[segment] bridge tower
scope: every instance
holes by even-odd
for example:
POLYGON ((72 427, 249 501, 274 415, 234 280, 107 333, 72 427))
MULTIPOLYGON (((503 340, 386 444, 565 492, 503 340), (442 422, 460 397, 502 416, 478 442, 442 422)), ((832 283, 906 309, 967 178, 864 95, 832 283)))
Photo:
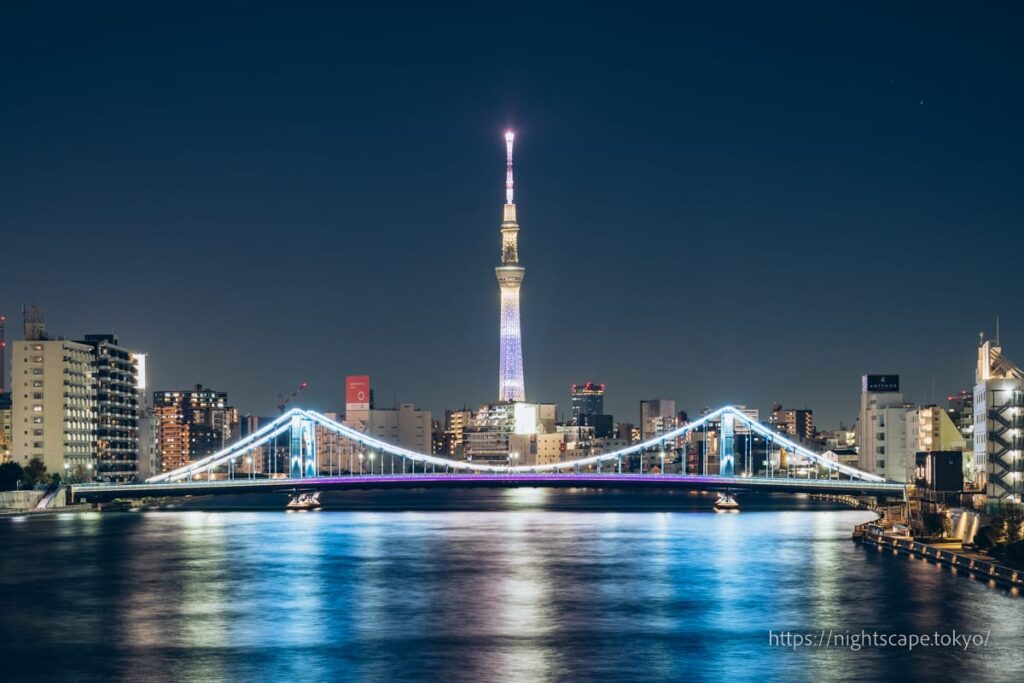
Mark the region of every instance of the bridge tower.
POLYGON ((721 416, 721 446, 719 476, 734 476, 734 436, 735 432, 734 415, 727 412, 721 416))
POLYGON ((500 231, 502 236, 502 250, 501 263, 495 270, 500 289, 500 349, 499 372, 499 401, 525 401, 525 395, 520 320, 520 287, 525 274, 525 268, 519 265, 518 252, 518 238, 519 226, 516 219, 516 207, 513 194, 513 151, 514 133, 507 130, 505 137, 507 156, 506 179, 506 199, 500 231))
POLYGON ((291 419, 290 432, 289 473, 292 478, 306 478, 318 476, 317 453, 315 443, 314 423, 312 419, 304 418, 299 415, 293 415, 291 419))

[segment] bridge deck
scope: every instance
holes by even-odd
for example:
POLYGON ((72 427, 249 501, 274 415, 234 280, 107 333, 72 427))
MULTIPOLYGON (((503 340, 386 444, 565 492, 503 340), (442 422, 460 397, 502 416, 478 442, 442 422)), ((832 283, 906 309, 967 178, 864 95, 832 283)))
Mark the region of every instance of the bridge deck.
POLYGON ((860 495, 903 498, 906 487, 901 483, 851 480, 738 477, 661 474, 601 474, 563 473, 559 474, 422 474, 366 475, 308 478, 244 479, 163 483, 89 484, 72 486, 72 494, 76 500, 99 502, 122 498, 170 497, 279 492, 412 488, 534 487, 597 488, 641 488, 648 487, 719 491, 723 490, 860 495))

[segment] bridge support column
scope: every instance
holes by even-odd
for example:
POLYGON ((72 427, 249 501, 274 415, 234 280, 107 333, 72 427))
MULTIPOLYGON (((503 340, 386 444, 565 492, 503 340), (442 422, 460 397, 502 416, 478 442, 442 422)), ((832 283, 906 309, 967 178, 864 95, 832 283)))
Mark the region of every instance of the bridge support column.
POLYGON ((290 430, 289 475, 294 478, 315 477, 318 473, 318 468, 314 429, 314 424, 312 420, 296 415, 292 417, 290 430))
POLYGON ((734 417, 731 413, 724 413, 721 419, 721 431, 720 476, 734 476, 734 434, 735 430, 734 417))

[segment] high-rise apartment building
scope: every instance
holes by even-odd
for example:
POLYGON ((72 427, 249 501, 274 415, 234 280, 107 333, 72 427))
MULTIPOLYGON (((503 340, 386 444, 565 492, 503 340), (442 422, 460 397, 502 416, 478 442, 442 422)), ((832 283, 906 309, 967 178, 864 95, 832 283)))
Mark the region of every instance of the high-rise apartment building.
POLYGON ((85 335, 81 343, 92 347, 96 398, 95 405, 96 433, 96 458, 94 478, 100 481, 115 482, 134 481, 138 475, 140 450, 139 433, 139 366, 136 354, 119 346, 117 336, 110 334, 85 335))
POLYGON ((227 393, 214 391, 197 384, 194 389, 178 391, 156 391, 153 395, 153 411, 156 435, 157 451, 160 461, 160 472, 168 472, 223 449, 238 435, 239 418, 237 410, 228 405, 227 393))
POLYGON ((1021 456, 1024 449, 1024 371, 1003 356, 998 336, 995 340, 981 340, 978 353, 973 401, 974 425, 973 434, 974 484, 985 491, 991 503, 1021 502, 1024 491, 1024 461, 1021 456))
POLYGON ((97 401, 94 348, 88 344, 65 340, 34 340, 14 342, 12 357, 12 460, 23 466, 36 457, 46 465, 48 472, 77 481, 92 479, 96 463, 97 401))
POLYGON ((769 418, 769 424, 779 432, 801 441, 808 441, 813 439, 815 435, 815 429, 813 415, 813 411, 809 409, 788 409, 777 403, 772 406, 772 412, 769 418))

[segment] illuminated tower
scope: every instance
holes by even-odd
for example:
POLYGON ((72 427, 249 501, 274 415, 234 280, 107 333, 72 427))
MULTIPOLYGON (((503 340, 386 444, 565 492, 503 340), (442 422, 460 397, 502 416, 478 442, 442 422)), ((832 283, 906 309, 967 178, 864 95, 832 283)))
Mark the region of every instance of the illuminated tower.
POLYGON ((506 189, 506 200, 503 210, 503 219, 500 230, 502 237, 502 251, 501 264, 495 269, 500 288, 500 346, 499 401, 525 401, 525 394, 520 324, 519 293, 525 270, 519 263, 517 243, 519 228, 516 218, 516 208, 513 196, 513 152, 514 132, 508 131, 505 135, 507 154, 506 189))

